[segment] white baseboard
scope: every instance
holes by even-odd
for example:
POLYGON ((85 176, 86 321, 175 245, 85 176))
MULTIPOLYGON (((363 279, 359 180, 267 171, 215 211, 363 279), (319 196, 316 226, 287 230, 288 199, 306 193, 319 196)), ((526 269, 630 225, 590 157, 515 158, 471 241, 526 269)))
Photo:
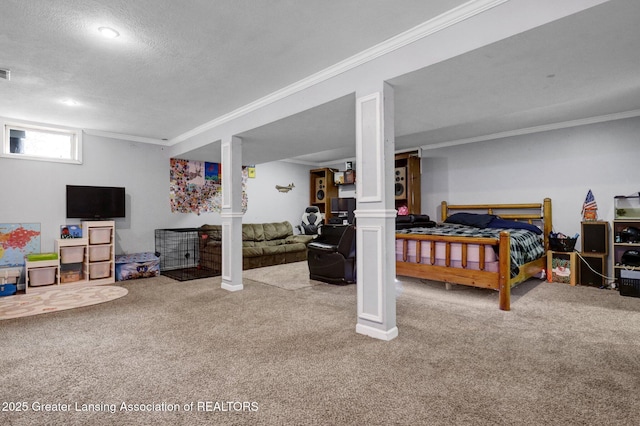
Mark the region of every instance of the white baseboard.
POLYGON ((398 336, 398 327, 393 327, 392 329, 385 331, 372 327, 361 324, 356 324, 356 332, 360 334, 366 335, 370 337, 386 341, 390 341, 398 336))
POLYGON ((243 290, 243 284, 241 284, 235 285, 230 283, 222 282, 221 287, 223 289, 234 292, 234 291, 238 291, 243 290))

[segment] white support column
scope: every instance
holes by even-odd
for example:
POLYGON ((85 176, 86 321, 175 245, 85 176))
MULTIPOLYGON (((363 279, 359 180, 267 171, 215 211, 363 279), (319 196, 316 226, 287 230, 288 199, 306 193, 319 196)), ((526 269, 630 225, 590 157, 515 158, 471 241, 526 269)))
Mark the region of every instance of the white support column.
POLYGON ((231 291, 238 291, 243 289, 242 272, 242 151, 242 142, 240 138, 233 136, 223 138, 221 142, 222 174, 222 210, 221 214, 222 230, 222 288, 231 291))
POLYGON ((395 162, 394 115, 393 88, 382 81, 376 90, 371 90, 362 96, 358 92, 356 102, 356 162, 358 173, 356 192, 357 206, 355 214, 356 220, 357 268, 357 319, 356 332, 383 340, 390 340, 398 336, 396 323, 395 274, 395 201, 393 187, 393 174, 395 162))

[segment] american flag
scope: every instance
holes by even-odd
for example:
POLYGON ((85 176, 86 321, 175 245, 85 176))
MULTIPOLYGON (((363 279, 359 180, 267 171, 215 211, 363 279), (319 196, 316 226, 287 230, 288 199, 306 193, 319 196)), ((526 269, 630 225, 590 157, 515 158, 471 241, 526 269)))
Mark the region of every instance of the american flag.
POLYGON ((583 205, 583 210, 582 208, 583 215, 586 210, 597 210, 597 204, 591 190, 589 190, 583 205))

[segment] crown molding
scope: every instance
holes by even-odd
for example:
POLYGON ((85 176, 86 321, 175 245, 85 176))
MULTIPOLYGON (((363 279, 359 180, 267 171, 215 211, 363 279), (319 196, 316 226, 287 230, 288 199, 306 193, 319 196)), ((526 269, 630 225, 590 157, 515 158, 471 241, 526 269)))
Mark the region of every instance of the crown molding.
POLYGON ((567 128, 618 120, 623 119, 636 117, 640 116, 640 109, 617 113, 591 117, 531 127, 508 131, 474 137, 455 140, 420 146, 424 150, 430 150, 473 143, 491 140, 537 133, 567 128))
POLYGON ((135 142, 139 142, 143 143, 160 145, 167 146, 169 145, 169 141, 155 138, 144 137, 131 135, 122 134, 91 129, 83 129, 84 133, 90 135, 104 137, 113 139, 124 140, 135 142))
POLYGON ((347 59, 255 101, 201 125, 170 140, 168 145, 174 145, 216 127, 316 85, 364 64, 445 29, 511 0, 471 0, 463 4, 359 53, 347 59))

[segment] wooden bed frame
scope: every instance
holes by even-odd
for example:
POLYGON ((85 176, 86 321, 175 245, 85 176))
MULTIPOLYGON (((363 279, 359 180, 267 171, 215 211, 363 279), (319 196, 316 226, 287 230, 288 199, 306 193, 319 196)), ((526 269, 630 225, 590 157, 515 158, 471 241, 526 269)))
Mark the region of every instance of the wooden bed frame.
MULTIPOLYGON (((501 231, 499 238, 494 238, 408 234, 399 235, 397 239, 403 239, 403 261, 396 261, 396 274, 398 275, 497 290, 499 291, 499 308, 506 311, 510 310, 510 293, 512 287, 540 273, 546 266, 546 256, 520 266, 518 275, 512 278, 510 272, 510 237, 508 231, 501 231), (430 263, 421 263, 420 244, 416 244, 416 262, 407 262, 408 240, 431 241, 431 254, 430 263), (495 272, 484 270, 484 255, 485 245, 498 245, 499 270, 495 272), (468 244, 480 245, 480 259, 479 270, 466 269, 468 244), (462 267, 452 267, 450 257, 452 243, 462 243, 462 267), (442 242, 446 244, 445 265, 435 265, 435 242, 442 242)), ((478 213, 497 214, 503 219, 523 221, 532 224, 542 223, 545 252, 549 249, 549 235, 552 230, 552 214, 551 199, 545 198, 543 203, 515 204, 492 204, 452 205, 442 202, 441 209, 442 221, 449 217, 453 210, 478 213)))

